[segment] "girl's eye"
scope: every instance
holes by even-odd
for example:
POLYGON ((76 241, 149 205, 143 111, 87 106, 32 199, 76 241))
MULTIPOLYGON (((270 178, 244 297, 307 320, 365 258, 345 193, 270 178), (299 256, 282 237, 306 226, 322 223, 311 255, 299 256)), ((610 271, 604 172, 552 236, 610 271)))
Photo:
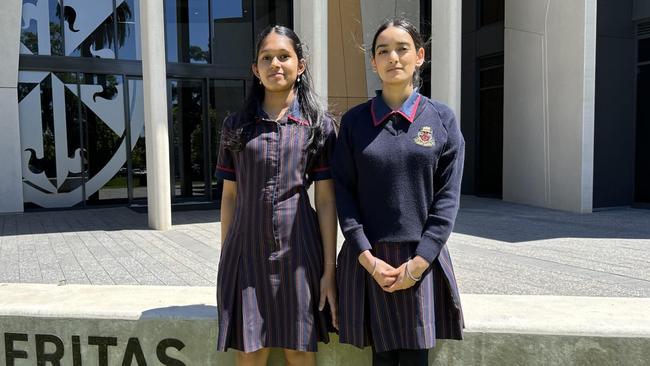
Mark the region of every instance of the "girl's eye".
POLYGON ((267 61, 268 61, 272 58, 269 56, 264 56, 263 55, 262 60, 267 61))
POLYGON ((387 51, 383 49, 381 50, 379 50, 378 53, 380 55, 385 54, 387 51))
POLYGON ((283 61, 290 59, 289 58, 291 57, 288 55, 282 55, 278 58, 283 61))

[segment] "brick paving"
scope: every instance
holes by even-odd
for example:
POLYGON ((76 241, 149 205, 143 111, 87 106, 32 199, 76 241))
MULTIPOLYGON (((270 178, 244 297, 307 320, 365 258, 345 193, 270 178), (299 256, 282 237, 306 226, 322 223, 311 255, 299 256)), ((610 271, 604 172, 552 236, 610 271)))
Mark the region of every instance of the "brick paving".
MULTIPOLYGON (((465 196, 456 226, 449 243, 462 293, 575 295, 580 296, 619 296, 650 297, 650 210, 624 208, 585 214, 576 214, 507 203, 497 200, 465 196)), ((166 232, 147 229, 147 215, 124 207, 32 212, 0 215, 0 282, 21 283, 54 283, 108 285, 156 285, 211 286, 215 284, 219 250, 220 227, 218 210, 179 211, 173 213, 173 228, 166 232)))

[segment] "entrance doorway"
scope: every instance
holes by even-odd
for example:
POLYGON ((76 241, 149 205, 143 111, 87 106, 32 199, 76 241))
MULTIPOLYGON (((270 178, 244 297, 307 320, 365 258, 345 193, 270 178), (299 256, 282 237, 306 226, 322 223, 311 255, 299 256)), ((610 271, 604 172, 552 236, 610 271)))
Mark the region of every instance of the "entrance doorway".
POLYGON ((205 157, 207 153, 205 140, 207 136, 205 132, 207 122, 206 118, 207 114, 205 85, 203 80, 183 79, 168 79, 168 86, 170 103, 169 114, 169 122, 171 165, 170 163, 172 194, 173 202, 179 202, 191 200, 208 200, 208 178, 205 157))
POLYGON ((245 96, 245 82, 241 80, 181 79, 168 79, 170 151, 172 197, 173 203, 220 200, 222 183, 214 176, 223 119, 240 109, 243 104, 245 96))
MULTIPOLYGON (((647 55, 649 59, 645 64, 639 65, 637 77, 637 102, 636 125, 636 135, 635 200, 636 203, 650 204, 650 146, 647 141, 650 141, 650 104, 647 103, 650 98, 650 44, 648 44, 648 50, 647 55)), ((650 37, 644 40, 650 43, 650 37)))
POLYGON ((478 118, 477 125, 478 135, 476 163, 477 161, 476 190, 477 195, 502 198, 503 144, 503 87, 504 67, 503 54, 479 59, 479 73, 478 118))

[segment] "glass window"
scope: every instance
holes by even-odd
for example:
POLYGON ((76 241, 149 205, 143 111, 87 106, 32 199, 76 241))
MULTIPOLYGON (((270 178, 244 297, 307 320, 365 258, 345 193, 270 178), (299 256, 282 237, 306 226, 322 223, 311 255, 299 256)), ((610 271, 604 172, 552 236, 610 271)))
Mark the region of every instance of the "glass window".
POLYGON ((124 0, 121 4, 117 6, 115 15, 117 22, 117 37, 118 55, 119 59, 137 60, 141 59, 139 11, 139 1, 133 0, 124 0))
POLYGON ((23 0, 21 27, 21 53, 26 54, 51 55, 63 55, 61 7, 57 0, 23 0))
POLYGON ((292 28, 292 2, 289 0, 279 0, 271 1, 255 0, 255 27, 254 34, 256 35, 260 33, 263 29, 269 25, 283 25, 292 28))
POLYGON ((87 204, 94 204, 111 201, 128 199, 127 184, 127 147, 124 102, 124 85, 122 76, 116 75, 94 74, 82 74, 81 78, 80 91, 82 106, 82 114, 85 128, 84 135, 85 165, 84 172, 86 176, 85 189, 87 204))
POLYGON ((236 68, 249 67, 252 61, 254 44, 253 25, 251 7, 251 0, 236 0, 232 1, 212 0, 212 14, 213 38, 212 45, 214 52, 213 64, 236 68))
POLYGON ((95 0, 91 1, 81 0, 66 0, 64 3, 64 24, 65 46, 65 54, 70 56, 93 57, 115 59, 114 41, 115 37, 115 32, 113 0, 95 0))
POLYGON ((504 0, 482 0, 480 7, 480 25, 482 26, 494 23, 503 21, 504 17, 505 9, 504 0))
POLYGON ((208 0, 165 0, 166 21, 167 35, 167 53, 168 61, 172 62, 193 63, 206 63, 210 62, 209 38, 210 38, 209 21, 209 4, 208 0))
POLYGON ((238 80, 210 80, 210 100, 208 113, 210 129, 210 157, 211 195, 211 199, 220 199, 222 191, 222 183, 215 175, 215 169, 218 156, 220 138, 223 120, 229 115, 242 108, 245 96, 245 85, 244 81, 238 80))
POLYGON ((130 121, 131 149, 130 161, 131 165, 131 186, 133 199, 146 198, 147 194, 146 145, 145 141, 144 116, 143 81, 138 79, 133 79, 128 81, 129 94, 128 95, 128 108, 130 121))
POLYGON ((207 197, 206 185, 205 164, 206 152, 204 148, 204 96, 202 80, 184 80, 178 79, 169 81, 171 93, 171 113, 172 121, 171 142, 170 146, 173 156, 172 170, 174 178, 173 183, 173 192, 175 198, 207 197))

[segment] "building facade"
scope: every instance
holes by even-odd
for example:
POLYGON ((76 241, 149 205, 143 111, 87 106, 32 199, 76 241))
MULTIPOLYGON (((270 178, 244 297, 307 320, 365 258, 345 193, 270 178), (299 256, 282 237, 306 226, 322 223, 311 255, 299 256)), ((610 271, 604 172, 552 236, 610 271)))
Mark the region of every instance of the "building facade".
POLYGON ((153 175, 147 164, 145 105, 142 33, 147 24, 141 20, 141 0, 7 0, 0 5, 0 44, 6 57, 0 61, 0 104, 2 108, 0 212, 105 205, 147 205, 153 181, 168 185, 171 204, 216 202, 220 195, 220 185, 213 175, 221 123, 226 115, 241 107, 250 79, 255 35, 270 23, 295 27, 310 46, 318 86, 338 114, 374 95, 380 83, 371 69, 367 49, 376 27, 388 16, 405 16, 420 26, 421 33, 430 40, 421 91, 452 106, 457 112, 467 144, 463 192, 545 207, 581 212, 610 207, 650 204, 650 132, 650 2, 641 0, 542 0, 331 0, 322 3, 303 0, 163 0, 164 33, 152 36, 164 37, 169 175, 153 175))

